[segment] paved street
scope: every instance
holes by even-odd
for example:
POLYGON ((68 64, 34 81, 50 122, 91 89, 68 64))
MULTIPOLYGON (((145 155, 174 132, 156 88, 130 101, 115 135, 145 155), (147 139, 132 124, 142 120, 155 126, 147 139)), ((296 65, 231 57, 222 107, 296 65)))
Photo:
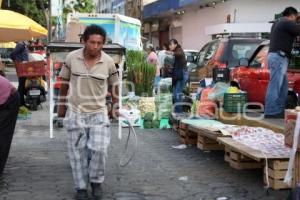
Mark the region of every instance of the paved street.
MULTIPOLYGON (((136 157, 130 165, 124 168, 119 167, 121 151, 124 147, 125 137, 120 141, 117 136, 118 132, 117 124, 112 124, 112 144, 109 150, 109 157, 107 165, 107 175, 104 186, 105 200, 206 200, 212 200, 222 197, 233 200, 284 200, 290 191, 273 191, 267 196, 262 183, 262 170, 252 171, 238 171, 231 168, 224 161, 223 152, 203 152, 195 147, 189 147, 183 150, 174 149, 170 146, 179 144, 178 134, 169 130, 146 130, 136 129, 138 134, 138 151, 136 157)), ((18 120, 10 155, 4 175, 0 180, 0 200, 69 200, 73 198, 73 185, 67 152, 66 133, 63 129, 56 129, 54 133, 55 139, 49 139, 49 107, 47 103, 37 111, 32 113, 30 119, 24 120, 18 120)), ((8 76, 11 81, 16 82, 13 70, 8 70, 8 76)), ((124 137, 128 132, 124 130, 124 137)))
MULTIPOLYGON (((107 177, 104 185, 105 199, 130 200, 148 199, 153 200, 188 200, 215 199, 220 196, 238 200, 247 199, 266 199, 282 200, 287 196, 288 191, 272 191, 267 197, 262 184, 262 175, 260 171, 237 171, 229 167, 223 160, 223 153, 203 152, 194 147, 183 150, 174 149, 170 146, 179 144, 178 136, 173 132, 165 130, 161 131, 153 130, 146 131, 138 130, 139 145, 137 155, 132 164, 124 168, 118 167, 121 149, 121 143, 117 137, 117 127, 113 124, 112 131, 112 144, 109 151, 109 159, 107 167, 107 177), (180 176, 188 180, 179 180, 180 176)), ((44 105, 44 108, 32 114, 31 119, 18 121, 11 151, 6 170, 0 182, 0 200, 45 200, 72 199, 73 195, 71 171, 68 160, 66 138, 64 130, 55 130, 55 139, 49 139, 49 126, 48 107, 44 105)))

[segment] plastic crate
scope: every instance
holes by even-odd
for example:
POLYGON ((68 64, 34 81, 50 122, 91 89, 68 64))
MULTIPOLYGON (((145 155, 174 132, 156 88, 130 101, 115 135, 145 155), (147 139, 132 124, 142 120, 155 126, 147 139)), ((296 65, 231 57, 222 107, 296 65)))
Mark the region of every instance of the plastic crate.
POLYGON ((234 113, 243 112, 244 106, 248 101, 247 93, 225 93, 224 96, 224 111, 230 113, 234 113))
POLYGON ((42 76, 46 74, 45 62, 43 61, 33 61, 29 62, 23 62, 17 63, 15 64, 16 68, 17 76, 20 77, 27 77, 42 76))

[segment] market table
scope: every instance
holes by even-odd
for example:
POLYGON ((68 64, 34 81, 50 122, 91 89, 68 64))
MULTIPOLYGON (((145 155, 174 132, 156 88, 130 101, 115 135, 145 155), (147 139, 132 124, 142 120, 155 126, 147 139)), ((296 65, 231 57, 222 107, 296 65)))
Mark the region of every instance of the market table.
POLYGON ((288 162, 289 156, 287 155, 277 155, 265 153, 259 150, 254 149, 237 141, 232 138, 219 137, 217 140, 220 144, 224 145, 225 149, 225 154, 224 158, 226 162, 228 162, 230 166, 234 168, 239 170, 246 169, 257 169, 262 168, 264 171, 264 185, 268 182, 270 187, 276 190, 279 189, 286 189, 291 188, 283 182, 288 166, 288 162))
POLYGON ((218 143, 217 140, 218 137, 230 137, 230 135, 225 135, 219 130, 221 129, 217 127, 223 127, 221 126, 225 125, 220 122, 214 120, 198 119, 194 119, 190 120, 183 120, 180 122, 179 133, 181 142, 187 144, 197 144, 198 148, 205 151, 210 150, 224 150, 223 146, 218 143))

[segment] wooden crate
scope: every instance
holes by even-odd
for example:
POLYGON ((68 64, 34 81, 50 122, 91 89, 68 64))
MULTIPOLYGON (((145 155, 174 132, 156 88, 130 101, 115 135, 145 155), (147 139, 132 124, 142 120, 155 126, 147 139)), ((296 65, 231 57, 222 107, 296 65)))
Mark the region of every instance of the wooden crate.
POLYGON ((197 147, 202 150, 205 151, 222 150, 224 149, 222 145, 220 145, 217 141, 204 136, 198 133, 197 138, 197 147))
POLYGON ((173 123, 172 128, 175 132, 178 132, 179 130, 179 125, 177 123, 173 123))
POLYGON ((180 139, 181 143, 186 144, 196 145, 197 143, 197 134, 193 132, 191 132, 188 130, 188 126, 186 124, 182 124, 181 122, 179 130, 180 139))
MULTIPOLYGON (((284 178, 287 171, 288 165, 288 160, 270 160, 269 162, 268 160, 268 165, 267 169, 268 173, 269 186, 274 190, 287 189, 291 188, 291 187, 284 183, 284 178)), ((264 171, 264 184, 267 185, 267 182, 266 171, 264 171)))
POLYGON ((252 159, 238 152, 233 150, 230 148, 225 146, 225 153, 224 160, 229 163, 229 165, 233 168, 238 170, 253 169, 258 169, 263 167, 263 163, 252 159))
POLYGON ((187 130, 188 128, 188 124, 181 122, 179 124, 179 128, 183 130, 187 130))

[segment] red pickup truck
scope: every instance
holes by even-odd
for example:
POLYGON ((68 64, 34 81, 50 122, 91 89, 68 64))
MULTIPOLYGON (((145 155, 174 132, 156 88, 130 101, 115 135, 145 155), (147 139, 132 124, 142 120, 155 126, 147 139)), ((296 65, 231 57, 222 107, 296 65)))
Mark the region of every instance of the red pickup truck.
MULTIPOLYGON (((248 101, 252 103, 258 103, 265 104, 265 97, 270 77, 270 73, 268 67, 267 57, 269 48, 269 42, 265 42, 259 46, 251 57, 250 59, 240 59, 240 66, 236 67, 231 72, 231 80, 238 82, 240 88, 248 93, 248 101)), ((300 48, 294 48, 292 54, 293 56, 290 62, 288 69, 289 92, 287 104, 287 108, 293 108, 300 104, 300 48)))

